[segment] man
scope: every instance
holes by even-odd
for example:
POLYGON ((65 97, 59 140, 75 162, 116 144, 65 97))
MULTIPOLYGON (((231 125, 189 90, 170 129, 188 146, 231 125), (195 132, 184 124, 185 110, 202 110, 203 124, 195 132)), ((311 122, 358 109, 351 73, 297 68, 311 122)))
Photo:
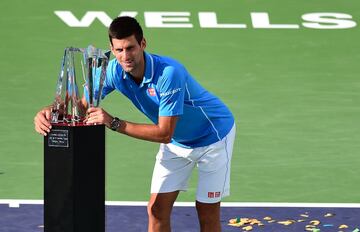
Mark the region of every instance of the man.
MULTIPOLYGON (((109 37, 112 54, 117 58, 109 62, 103 90, 103 97, 116 89, 131 100, 133 104, 155 124, 141 124, 123 120, 113 116, 101 108, 88 108, 86 124, 104 124, 109 128, 120 133, 140 139, 160 143, 160 149, 157 155, 151 185, 151 194, 148 206, 149 224, 149 231, 170 231, 170 216, 173 205, 180 191, 186 191, 188 180, 195 165, 198 167, 199 175, 196 204, 201 230, 205 232, 216 231, 221 231, 220 218, 220 200, 229 194, 230 182, 230 164, 235 134, 234 118, 228 108, 216 97, 200 86, 180 63, 170 58, 156 55, 145 52, 146 43, 140 24, 132 17, 118 17, 111 24, 109 28, 109 37)), ((44 135, 51 130, 50 117, 51 106, 40 111, 35 117, 35 130, 44 135)))

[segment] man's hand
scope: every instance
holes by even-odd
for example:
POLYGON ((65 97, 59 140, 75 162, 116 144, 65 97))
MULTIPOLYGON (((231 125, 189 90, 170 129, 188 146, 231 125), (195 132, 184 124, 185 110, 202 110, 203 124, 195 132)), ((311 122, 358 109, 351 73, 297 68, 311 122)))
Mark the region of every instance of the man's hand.
POLYGON ((85 120, 83 121, 87 124, 103 124, 109 128, 111 127, 111 122, 113 119, 113 117, 104 110, 102 108, 92 107, 87 110, 87 116, 85 120))
POLYGON ((50 107, 46 107, 37 113, 34 119, 35 130, 39 133, 45 136, 46 136, 49 131, 50 133, 51 126, 50 122, 51 118, 51 107, 49 106, 50 107))
MULTIPOLYGON (((122 120, 122 126, 116 131, 118 132, 132 137, 149 141, 163 143, 167 143, 171 142, 172 137, 176 127, 178 116, 160 116, 158 124, 140 124, 122 120)), ((92 107, 87 110, 87 116, 83 123, 90 124, 103 124, 110 128, 113 117, 101 108, 92 107)))

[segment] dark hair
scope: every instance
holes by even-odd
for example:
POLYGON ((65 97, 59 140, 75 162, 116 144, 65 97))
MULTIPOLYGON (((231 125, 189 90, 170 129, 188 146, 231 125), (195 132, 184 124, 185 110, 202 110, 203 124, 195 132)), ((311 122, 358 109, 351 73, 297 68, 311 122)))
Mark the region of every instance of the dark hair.
POLYGON ((123 17, 118 17, 113 20, 108 30, 109 39, 111 44, 112 44, 112 40, 113 38, 117 39, 121 39, 134 35, 138 43, 140 44, 143 38, 143 33, 142 29, 140 25, 135 18, 134 18, 127 16, 121 16, 123 17))

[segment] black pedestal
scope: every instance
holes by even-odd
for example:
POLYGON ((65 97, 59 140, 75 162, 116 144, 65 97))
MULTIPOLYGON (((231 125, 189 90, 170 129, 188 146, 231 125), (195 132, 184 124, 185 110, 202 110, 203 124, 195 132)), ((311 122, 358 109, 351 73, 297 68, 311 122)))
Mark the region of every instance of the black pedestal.
POLYGON ((53 125, 51 132, 45 137, 44 144, 44 224, 45 232, 105 232, 105 129, 104 125, 89 126, 65 126, 53 125))

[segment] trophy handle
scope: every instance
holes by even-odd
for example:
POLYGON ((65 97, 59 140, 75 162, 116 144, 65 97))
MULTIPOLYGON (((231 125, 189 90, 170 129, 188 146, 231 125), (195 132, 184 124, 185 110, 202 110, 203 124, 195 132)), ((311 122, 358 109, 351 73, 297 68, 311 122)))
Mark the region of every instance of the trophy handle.
MULTIPOLYGON (((56 89, 55 97, 51 111, 51 123, 57 123, 60 121, 62 121, 62 118, 60 118, 60 112, 64 105, 64 103, 62 100, 62 96, 61 98, 63 87, 63 83, 65 81, 64 78, 65 71, 64 73, 65 68, 65 64, 68 51, 68 47, 64 49, 64 54, 61 60, 61 69, 58 78, 56 89)), ((65 112, 61 112, 63 116, 64 113, 65 112)))

